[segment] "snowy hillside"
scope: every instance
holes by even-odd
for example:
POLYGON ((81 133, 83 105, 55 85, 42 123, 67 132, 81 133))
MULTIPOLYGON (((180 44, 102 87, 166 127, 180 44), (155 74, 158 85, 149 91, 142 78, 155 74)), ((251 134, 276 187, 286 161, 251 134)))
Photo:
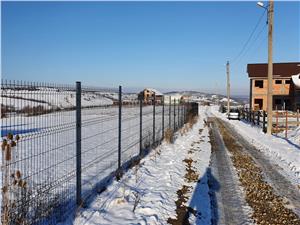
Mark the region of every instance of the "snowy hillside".
MULTIPOLYGON (((177 92, 168 92, 164 94, 167 99, 170 95, 172 99, 179 99, 183 96, 184 96, 190 101, 192 101, 202 103, 207 103, 207 102, 215 104, 226 104, 227 102, 227 97, 223 95, 217 94, 213 94, 195 91, 181 91, 177 92)), ((232 97, 230 100, 231 103, 235 105, 238 105, 246 103, 245 97, 232 97)))
MULTIPOLYGON (((28 89, 1 89, 1 108, 3 113, 10 112, 24 113, 38 108, 43 111, 48 110, 60 110, 69 109, 75 107, 76 103, 76 92, 73 90, 65 90, 54 88, 44 88, 40 87, 32 90, 28 89)), ((81 96, 81 103, 82 107, 106 106, 113 105, 114 101, 118 101, 118 92, 87 91, 83 90, 81 96)), ((123 93, 123 101, 130 101, 132 102, 137 100, 137 94, 129 94, 123 93)))

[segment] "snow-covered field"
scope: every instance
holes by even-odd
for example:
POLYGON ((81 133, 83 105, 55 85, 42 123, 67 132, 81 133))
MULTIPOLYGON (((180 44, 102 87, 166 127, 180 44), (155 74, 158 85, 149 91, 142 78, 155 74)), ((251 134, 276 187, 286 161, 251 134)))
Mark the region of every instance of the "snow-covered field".
MULTIPOLYGON (((1 125, 2 137, 8 133, 19 134, 20 139, 13 151, 10 169, 12 171, 20 170, 22 174, 22 178, 27 182, 30 193, 29 202, 32 207, 31 210, 38 208, 42 205, 47 208, 56 207, 61 207, 61 204, 69 207, 64 203, 69 203, 74 204, 75 198, 75 192, 76 152, 75 111, 61 111, 52 113, 28 117, 24 115, 15 115, 1 119, 1 125)), ((117 169, 118 155, 118 107, 101 107, 97 108, 82 109, 82 148, 81 152, 82 164, 82 192, 84 198, 106 178, 117 169)), ((133 157, 139 154, 139 107, 128 107, 124 106, 122 113, 122 146, 121 163, 123 164, 133 157)), ((145 106, 143 109, 143 142, 144 146, 148 145, 152 142, 153 120, 153 106, 145 106)), ((155 125, 156 141, 160 140, 162 136, 162 106, 156 106, 155 125)), ((165 113, 165 129, 169 127, 169 112, 166 106, 165 113)), ((61 213, 67 212, 68 208, 60 208, 61 213)), ((172 117, 170 126, 174 127, 174 121, 172 117)), ((178 123, 178 115, 176 115, 176 123, 178 123)), ((173 106, 171 115, 173 115, 173 106)))
MULTIPOLYGON (((10 89, 1 89, 1 104, 12 107, 17 110, 19 110, 27 106, 33 107, 34 106, 42 106, 47 109, 52 108, 58 108, 63 109, 73 107, 76 105, 76 92, 69 90, 62 90, 54 88, 42 88, 42 87, 35 90, 30 90, 22 89, 24 90, 10 89)), ((112 105, 113 103, 113 99, 117 99, 117 93, 101 92, 92 92, 82 91, 81 103, 83 107, 89 106, 112 105)))
POLYGON ((205 109, 201 109, 199 120, 190 131, 184 134, 177 133, 175 143, 171 144, 164 142, 143 159, 141 161, 139 165, 126 172, 119 182, 114 180, 112 184, 108 186, 107 190, 96 196, 93 202, 86 208, 77 213, 75 221, 71 218, 63 224, 151 224, 167 224, 168 217, 177 218, 175 213, 177 196, 176 192, 184 185, 191 186, 191 190, 187 194, 188 199, 187 205, 195 210, 201 217, 190 216, 189 220, 191 224, 201 224, 205 225, 210 224, 211 217, 210 210, 210 204, 207 181, 207 169, 209 165, 211 149, 210 147, 208 129, 203 120, 206 118, 205 109), (185 176, 187 167, 182 160, 191 158, 195 161, 194 168, 201 178, 199 182, 192 183, 187 183, 185 176), (200 138, 199 129, 203 130, 200 138), (191 152, 192 148, 197 150, 191 152))
POLYGON ((216 116, 228 122, 233 125, 236 130, 242 135, 248 139, 252 144, 273 160, 274 164, 278 164, 284 171, 285 175, 289 176, 290 180, 295 184, 300 184, 300 161, 299 128, 293 131, 289 131, 288 139, 283 138, 284 134, 274 135, 270 136, 262 132, 261 128, 252 125, 242 121, 227 120, 225 114, 222 114, 219 112, 217 107, 212 107, 211 112, 216 116))

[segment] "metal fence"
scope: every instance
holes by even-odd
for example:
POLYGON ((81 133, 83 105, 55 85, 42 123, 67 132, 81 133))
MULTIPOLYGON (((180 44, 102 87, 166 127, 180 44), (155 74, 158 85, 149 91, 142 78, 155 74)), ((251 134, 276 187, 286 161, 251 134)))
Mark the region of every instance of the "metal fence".
POLYGON ((2 192, 1 197, 1 220, 3 224, 54 224, 64 220, 68 214, 74 212, 76 206, 87 200, 95 191, 101 190, 114 175, 118 171, 125 169, 131 160, 144 154, 152 147, 156 146, 163 140, 166 129, 178 130, 186 122, 188 112, 193 110, 189 104, 173 101, 167 104, 153 100, 151 104, 146 104, 141 100, 134 98, 127 100, 128 96, 122 96, 122 88, 116 89, 109 89, 81 87, 80 81, 73 85, 60 85, 40 83, 1 81, 1 146, 2 150, 1 167, 2 174, 1 181, 2 192))

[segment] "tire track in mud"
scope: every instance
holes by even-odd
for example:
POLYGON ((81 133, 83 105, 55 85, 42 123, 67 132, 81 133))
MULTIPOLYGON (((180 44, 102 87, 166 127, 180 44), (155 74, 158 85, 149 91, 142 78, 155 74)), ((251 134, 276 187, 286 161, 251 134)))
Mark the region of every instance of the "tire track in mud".
POLYGON ((252 218, 254 219, 257 224, 271 225, 277 224, 300 225, 300 219, 294 211, 298 210, 298 205, 300 202, 298 199, 299 194, 294 186, 279 173, 269 160, 262 155, 262 153, 252 146, 232 128, 225 122, 218 119, 213 119, 217 130, 219 129, 226 147, 231 154, 231 159, 238 172, 239 179, 245 191, 246 196, 246 200, 253 210, 252 218), (280 197, 285 195, 285 198, 280 197), (290 209, 293 208, 294 212, 290 209))
POLYGON ((253 223, 250 217, 251 210, 247 204, 245 200, 239 184, 238 177, 236 172, 233 166, 225 146, 218 129, 212 118, 208 118, 208 122, 210 129, 210 137, 212 149, 211 161, 210 165, 211 171, 209 178, 209 183, 211 200, 212 210, 212 218, 211 222, 213 225, 220 224, 251 224, 253 223))

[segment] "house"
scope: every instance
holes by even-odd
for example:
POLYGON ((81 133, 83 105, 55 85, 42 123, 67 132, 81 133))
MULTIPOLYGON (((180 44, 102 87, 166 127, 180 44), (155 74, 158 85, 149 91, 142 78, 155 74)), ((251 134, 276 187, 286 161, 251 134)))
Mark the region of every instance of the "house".
MULTIPOLYGON (((272 83, 273 95, 273 110, 277 109, 280 110, 296 110, 300 108, 300 81, 299 77, 300 71, 300 62, 293 62, 289 63, 273 63, 273 79, 272 83)), ((248 76, 250 80, 250 108, 254 110, 267 110, 267 100, 268 78, 268 63, 262 64, 247 64, 247 70, 248 76)))
POLYGON ((191 100, 191 96, 189 95, 182 95, 180 101, 183 102, 189 102, 191 100))
POLYGON ((157 90, 152 88, 145 88, 144 90, 140 92, 138 96, 140 100, 141 99, 146 103, 152 103, 154 96, 155 94, 155 98, 157 103, 161 103, 163 100, 163 94, 157 90))

